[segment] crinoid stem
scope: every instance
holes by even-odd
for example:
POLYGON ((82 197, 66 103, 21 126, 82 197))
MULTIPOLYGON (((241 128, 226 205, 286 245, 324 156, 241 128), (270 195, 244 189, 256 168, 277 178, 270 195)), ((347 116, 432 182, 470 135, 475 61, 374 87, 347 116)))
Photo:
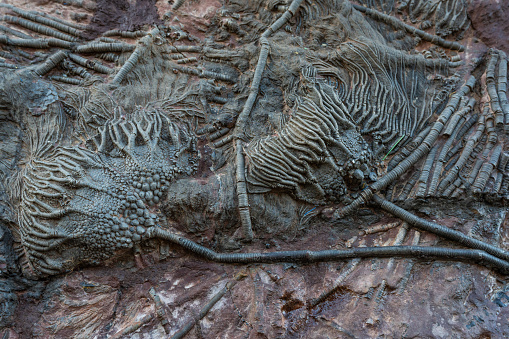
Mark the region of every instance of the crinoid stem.
POLYGON ((497 84, 497 88, 499 100, 504 114, 504 119, 505 125, 504 125, 506 132, 509 130, 509 102, 507 96, 507 57, 506 52, 500 51, 500 61, 498 71, 497 84))
POLYGON ((503 173, 499 172, 498 171, 492 190, 491 188, 491 193, 497 194, 498 196, 501 187, 502 185, 502 181, 504 177, 503 173))
POLYGON ((33 70, 36 74, 41 76, 46 74, 49 72, 54 68, 62 61, 66 58, 67 54, 67 53, 63 51, 59 51, 47 58, 44 63, 43 63, 35 69, 33 70))
POLYGON ((261 48, 260 53, 249 92, 249 95, 240 114, 239 114, 233 135, 235 135, 236 140, 237 180, 237 194, 239 202, 239 210, 244 236, 248 241, 252 240, 253 236, 249 206, 247 188, 245 177, 245 163, 242 146, 241 135, 244 131, 245 125, 253 107, 258 93, 263 71, 265 67, 269 51, 269 43, 267 38, 285 24, 296 12, 303 0, 293 0, 287 11, 263 33, 260 39, 261 48), (239 181, 239 178, 244 179, 243 183, 239 181))
POLYGON ((225 127, 211 134, 210 135, 208 139, 210 140, 208 141, 214 141, 222 137, 227 134, 230 130, 229 128, 225 127))
POLYGON ((294 0, 290 5, 283 15, 270 26, 262 35, 262 37, 266 37, 267 38, 273 33, 274 33, 280 28, 288 22, 295 14, 298 8, 304 0, 294 0))
POLYGON ((498 145, 492 153, 491 157, 489 162, 484 163, 481 168, 477 177, 476 178, 472 188, 473 193, 480 194, 483 190, 492 172, 496 167, 498 163, 500 156, 502 152, 502 146, 498 145))
POLYGON ((149 291, 150 296, 151 296, 155 303, 155 305, 156 313, 163 327, 166 334, 169 334, 170 330, 170 326, 166 316, 166 313, 164 309, 163 304, 159 296, 153 287, 151 287, 149 291))
MULTIPOLYGON (((414 265, 414 261, 410 260, 407 265, 404 275, 400 282, 397 293, 399 295, 403 293, 409 280, 411 275, 411 271, 414 265)), ((416 246, 419 244, 420 238, 420 232, 416 231, 415 232, 412 242, 412 246, 416 246)))
POLYGON ((117 339, 124 338, 130 334, 132 334, 143 326, 147 324, 153 319, 153 315, 149 314, 144 316, 140 319, 141 320, 136 321, 131 325, 116 333, 110 338, 113 339, 117 339))
POLYGON ((425 220, 386 200, 377 195, 373 195, 373 201, 386 211, 400 218, 409 224, 418 228, 457 242, 468 247, 484 251, 503 260, 509 260, 509 253, 501 249, 481 241, 468 236, 462 233, 441 225, 425 220))
POLYGON ((228 100, 229 99, 218 96, 210 96, 209 99, 210 101, 221 104, 224 104, 228 102, 228 100))
POLYGON ((58 22, 55 18, 49 16, 45 16, 41 13, 35 12, 29 12, 16 7, 11 5, 4 4, 0 4, 0 7, 8 8, 17 14, 25 19, 55 28, 60 31, 71 34, 76 37, 80 37, 81 35, 78 29, 72 27, 67 23, 58 22))
POLYGON ((253 76, 253 80, 250 87, 248 99, 244 105, 243 109, 239 116, 237 120, 236 127, 237 133, 241 133, 246 123, 258 94, 260 84, 262 76, 263 71, 265 67, 268 54, 269 50, 269 44, 267 38, 264 37, 260 38, 261 49, 256 68, 253 76))
POLYGON ((191 57, 187 58, 182 58, 177 60, 177 63, 180 64, 186 64, 196 62, 198 61, 198 58, 196 57, 191 57))
POLYGON ((77 53, 95 53, 100 52, 98 53, 113 52, 122 52, 131 51, 135 50, 136 46, 130 44, 124 43, 102 43, 94 42, 86 45, 79 46, 75 49, 77 53))
POLYGON ((66 77, 62 76, 50 76, 49 79, 59 82, 60 82, 73 85, 81 85, 83 82, 83 80, 79 79, 66 77))
POLYGON ((212 144, 214 148, 218 148, 223 146, 229 143, 233 140, 234 136, 232 135, 230 135, 224 138, 219 140, 220 141, 215 142, 212 144))
POLYGON ((86 30, 88 26, 76 23, 70 22, 60 18, 52 16, 46 13, 42 12, 37 12, 33 11, 29 13, 32 13, 41 16, 45 17, 51 20, 62 24, 76 29, 79 30, 86 30))
POLYGON ((147 35, 140 40, 137 45, 134 51, 115 76, 112 83, 120 84, 126 76, 135 66, 142 55, 150 44, 152 38, 159 34, 159 29, 156 27, 147 35))
POLYGON ((62 68, 68 71, 73 74, 78 75, 83 78, 86 79, 90 79, 92 76, 86 69, 68 60, 64 60, 61 64, 62 68))
POLYGON ((476 100, 472 97, 467 103, 465 107, 455 113, 452 117, 446 128, 446 129, 443 134, 446 136, 451 136, 456 131, 458 131, 457 126, 458 126, 458 122, 464 117, 466 113, 470 112, 474 107, 476 100))
POLYGON ((185 0, 176 0, 172 6, 172 10, 176 10, 178 9, 184 4, 185 0))
POLYGON ((420 176, 420 172, 419 171, 415 171, 417 172, 408 180, 403 189, 401 193, 397 198, 397 200, 402 201, 406 200, 408 196, 417 182, 420 176))
POLYGON ((174 334, 170 339, 180 339, 184 337, 200 320, 204 318, 207 314, 222 297, 236 285, 237 281, 245 276, 239 274, 234 278, 235 280, 226 283, 224 287, 211 298, 194 318, 190 321, 185 324, 184 327, 174 334))
POLYGON ((508 154, 504 152, 504 153, 501 154, 499 163, 498 164, 497 169, 504 173, 509 160, 509 154, 508 154))
MULTIPOLYGON (((387 166, 388 171, 390 171, 397 165, 405 158, 409 156, 415 149, 415 148, 419 146, 424 138, 428 135, 430 130, 431 130, 431 126, 429 126, 424 129, 406 146, 397 153, 393 157, 389 162, 387 166)), ((478 120, 476 119, 474 122, 478 120)))
MULTIPOLYGON (((458 132, 456 136, 454 137, 456 144, 452 149, 448 151, 444 163, 447 163, 453 156, 458 155, 459 157, 459 151, 464 145, 463 139, 466 134, 475 124, 479 118, 479 114, 476 113, 471 116, 461 127, 458 132)), ((445 167, 447 172, 453 166, 455 162, 451 162, 445 167)))
POLYGON ((75 54, 69 54, 69 58, 78 64, 84 67, 86 67, 94 70, 100 73, 106 74, 110 74, 113 70, 110 68, 99 63, 100 62, 90 60, 75 54))
POLYGON ((202 78, 214 79, 232 83, 235 81, 230 77, 228 75, 216 72, 204 70, 200 70, 193 68, 183 66, 176 64, 174 64, 171 66, 173 70, 188 74, 202 78))
POLYGON ((469 138, 459 158, 451 170, 444 179, 443 179, 438 187, 438 193, 442 193, 449 184, 453 182, 456 178, 459 172, 463 169, 474 149, 476 144, 478 143, 482 136, 485 130, 485 115, 481 115, 478 121, 478 125, 475 134, 469 138))
POLYGON ((238 199, 239 211, 241 222, 242 232, 244 237, 247 241, 251 241, 254 236, 252 229, 251 219, 250 215, 249 204, 247 189, 247 184, 245 176, 245 160, 243 152, 243 144, 241 140, 237 140, 236 143, 237 152, 236 153, 236 165, 237 163, 236 173, 237 193, 238 199))
MULTIPOLYGON (((49 47, 55 47, 72 50, 73 49, 74 49, 77 43, 65 41, 60 39, 55 38, 51 38, 46 40, 49 47)), ((39 40, 37 39, 33 39, 34 41, 39 40)))
POLYGON ((202 51, 202 47, 200 46, 196 46, 190 45, 192 46, 183 45, 180 45, 176 46, 168 46, 168 48, 171 53, 182 52, 195 53, 199 53, 202 51))
POLYGON ((467 181, 470 185, 473 184, 481 168, 488 158, 490 153, 497 143, 498 139, 497 134, 495 129, 493 115, 489 114, 489 108, 486 104, 485 111, 485 115, 488 116, 486 123, 486 130, 488 135, 486 144, 484 144, 482 151, 479 155, 473 154, 470 156, 477 160, 475 162, 468 178, 467 181))
POLYGON ((51 28, 28 20, 8 15, 6 15, 2 18, 7 22, 12 23, 41 34, 54 37, 63 40, 71 42, 77 41, 77 38, 74 37, 51 28))
POLYGON ((118 60, 119 56, 118 54, 114 53, 103 53, 99 55, 96 56, 99 58, 108 61, 112 62, 116 62, 118 60))
POLYGON ((509 175, 507 175, 507 173, 509 170, 508 165, 507 167, 506 165, 505 170, 503 170, 504 175, 501 186, 499 194, 507 198, 507 194, 509 186, 509 175))
POLYGON ((447 105, 438 118, 433 124, 429 133, 419 146, 405 159, 395 166, 395 168, 389 172, 379 180, 372 185, 363 190, 358 198, 348 205, 341 209, 334 211, 334 217, 339 218, 352 212, 364 203, 370 200, 374 193, 384 188, 408 170, 420 159, 429 152, 452 114, 455 110, 459 103, 461 98, 469 93, 472 89, 476 81, 475 77, 471 76, 463 86, 452 96, 447 105))
POLYGON ((13 46, 31 48, 42 49, 46 49, 50 48, 49 40, 45 39, 12 39, 5 35, 0 35, 0 44, 8 45, 13 46))
POLYGON ((96 9, 96 5, 95 1, 77 0, 51 0, 51 1, 64 4, 67 6, 70 5, 82 8, 89 10, 94 10, 96 9))
POLYGON ((169 54, 168 56, 170 59, 175 60, 183 59, 186 57, 182 54, 169 54))
POLYGON ((33 39, 33 37, 16 30, 10 28, 2 25, 0 25, 0 31, 10 34, 23 39, 33 39))
MULTIPOLYGON (((459 122, 461 125, 466 118, 462 115, 455 114, 454 118, 460 115, 460 118, 450 122, 454 125, 452 134, 442 147, 441 149, 431 177, 431 181, 428 190, 428 196, 434 196, 436 192, 438 185, 439 178, 442 173, 442 170, 446 162, 446 158, 448 153, 449 152, 459 130, 456 126, 459 122)), ((459 113, 465 112, 465 107, 459 113)), ((447 135, 445 131, 443 135, 447 135)), ((467 106, 466 108, 468 111, 469 109, 467 106)))
POLYGON ((416 197, 423 198, 426 194, 426 193, 428 182, 429 175, 433 165, 435 161, 436 154, 438 150, 438 145, 434 147, 433 147, 429 153, 424 163, 424 165, 421 171, 420 177, 418 181, 418 190, 416 194, 416 197))
MULTIPOLYGON (((483 249, 456 249, 436 247, 406 246, 366 247, 360 247, 341 250, 330 250, 314 251, 304 250, 261 253, 218 253, 172 232, 159 228, 155 228, 146 235, 149 237, 163 239, 179 245, 195 254, 214 262, 236 264, 300 262, 308 263, 343 260, 357 258, 394 257, 439 258, 450 260, 464 260, 470 263, 474 262, 482 265, 493 266, 505 274, 509 274, 509 263, 505 259, 509 258, 509 254, 502 250, 439 225, 443 230, 443 234, 452 235, 465 239, 465 243, 483 249), (496 253, 496 256, 487 253, 496 253)), ((414 226, 420 222, 406 221, 414 226)), ((421 219, 411 214, 413 218, 421 219)))
POLYGON ((458 43, 445 40, 436 35, 432 35, 422 30, 416 28, 401 21, 396 18, 378 11, 361 6, 360 5, 352 4, 355 9, 371 17, 376 20, 381 21, 392 26, 397 29, 401 29, 405 30, 409 33, 414 35, 426 41, 428 41, 441 47, 460 51, 464 51, 464 46, 458 43))
POLYGON ((12 69, 19 69, 24 68, 24 66, 20 66, 15 64, 11 64, 3 62, 0 62, 0 67, 12 69))
POLYGON ((497 88, 498 83, 495 83, 495 69, 499 59, 499 53, 495 50, 490 50, 491 57, 489 61, 486 72, 486 83, 487 89, 490 99, 491 110, 495 113, 495 120, 497 126, 504 126, 504 112, 501 105, 497 88))
POLYGON ((99 37, 98 41, 102 42, 111 43, 120 43, 121 41, 116 39, 103 36, 102 36, 100 37, 99 37))
MULTIPOLYGON (((403 243, 408 232, 409 226, 405 221, 401 226, 398 232, 396 237, 393 242, 392 246, 399 246, 403 243)), ((375 300, 379 305, 383 300, 384 296, 386 293, 387 279, 383 279, 379 286, 377 294, 375 300)), ((386 267, 386 271, 390 274, 395 262, 395 258, 390 258, 388 262, 386 267)))
POLYGON ((342 286, 344 281, 354 270, 357 266, 361 260, 360 258, 356 258, 349 261, 342 270, 335 282, 332 288, 324 292, 316 298, 309 301, 310 307, 314 307, 326 300, 330 296, 338 290, 342 286))
POLYGON ((104 33, 103 36, 107 37, 112 36, 119 36, 125 38, 136 38, 146 36, 148 33, 144 31, 127 31, 115 30, 111 30, 104 33))

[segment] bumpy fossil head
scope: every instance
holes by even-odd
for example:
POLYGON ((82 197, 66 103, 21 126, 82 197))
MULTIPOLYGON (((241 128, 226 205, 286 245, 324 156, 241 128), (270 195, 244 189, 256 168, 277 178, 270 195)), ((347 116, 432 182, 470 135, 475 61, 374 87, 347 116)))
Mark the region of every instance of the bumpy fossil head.
POLYGON ((195 141, 186 127, 171 120, 164 112, 154 109, 140 109, 130 115, 120 110, 100 129, 100 133, 87 141, 86 146, 56 147, 48 152, 31 158, 24 171, 19 218, 21 239, 25 252, 25 269, 36 275, 50 275, 62 272, 81 264, 94 264, 110 257, 119 249, 131 247, 142 240, 158 223, 161 216, 158 207, 171 181, 180 176, 195 173, 197 166, 195 141))
POLYGON ((362 137, 343 102, 339 98, 336 90, 323 79, 317 79, 317 69, 309 65, 303 71, 302 91, 307 94, 297 98, 289 120, 276 134, 257 140, 249 145, 246 152, 248 160, 248 181, 252 192, 259 191, 263 188, 270 189, 285 188, 293 190, 298 198, 314 203, 330 200, 340 199, 347 191, 348 186, 359 187, 371 174, 372 155, 367 143, 362 137))

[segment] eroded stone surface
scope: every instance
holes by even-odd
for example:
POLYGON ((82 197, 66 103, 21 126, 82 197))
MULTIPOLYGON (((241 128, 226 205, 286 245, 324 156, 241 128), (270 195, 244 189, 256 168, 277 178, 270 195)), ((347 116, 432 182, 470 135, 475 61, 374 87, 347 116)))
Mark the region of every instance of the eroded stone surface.
MULTIPOLYGON (((15 319, 32 319, 33 324, 17 320, 15 329, 21 337, 37 336, 44 337, 88 336, 87 332, 99 336, 120 334, 127 328, 140 321, 144 324, 137 332, 124 336, 136 338, 157 338, 165 335, 163 327, 157 317, 154 303, 149 294, 149 288, 154 287, 162 302, 173 333, 188 321, 229 281, 240 271, 245 275, 212 309, 188 337, 198 337, 201 330, 203 337, 253 338, 262 337, 374 337, 382 335, 401 337, 454 337, 477 338, 489 333, 496 337, 506 337, 507 301, 505 280, 490 270, 464 263, 396 260, 392 269, 387 269, 388 259, 363 260, 329 297, 314 307, 309 307, 312 300, 335 285, 338 278, 348 264, 343 263, 252 265, 248 267, 214 264, 189 255, 177 248, 171 248, 169 257, 162 261, 153 254, 144 254, 138 260, 138 267, 131 261, 118 265, 86 269, 56 278, 47 284, 42 295, 37 299, 21 296, 15 319), (386 288, 381 292, 380 285, 385 278, 386 288)), ((340 241, 318 230, 300 240, 290 241, 279 249, 292 248, 296 245, 307 248, 323 248, 340 241)), ((386 233, 361 237, 355 241, 366 245, 390 243, 397 233, 397 228, 386 233)), ((425 234, 421 242, 432 245, 437 243, 438 238, 425 234)), ((262 250, 265 246, 261 244, 252 250, 262 250)), ((407 241, 411 241, 415 231, 411 231, 407 241)))

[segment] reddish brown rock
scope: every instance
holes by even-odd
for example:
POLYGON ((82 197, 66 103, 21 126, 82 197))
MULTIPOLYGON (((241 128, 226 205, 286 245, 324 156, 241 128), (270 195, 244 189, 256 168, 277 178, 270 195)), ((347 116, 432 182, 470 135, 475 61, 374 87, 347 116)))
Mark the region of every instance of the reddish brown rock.
POLYGON ((468 8, 468 12, 476 37, 483 41, 487 46, 497 48, 509 52, 509 40, 506 33, 509 32, 509 22, 507 19, 509 15, 509 2, 502 0, 471 0, 468 8))
MULTIPOLYGON (((160 300, 171 336, 199 314, 201 309, 220 291, 237 276, 242 278, 226 292, 198 324, 193 327, 186 338, 275 338, 359 338, 378 337, 443 338, 481 338, 488 334, 498 338, 508 337, 509 298, 504 277, 489 269, 470 263, 400 259, 370 259, 361 260, 342 281, 338 281, 352 262, 319 263, 310 265, 292 264, 229 265, 212 263, 189 254, 175 246, 170 246, 167 259, 157 260, 162 249, 144 254, 140 259, 146 267, 137 268, 133 259, 103 267, 89 268, 54 278, 47 282, 43 293, 37 298, 22 297, 14 321, 11 338, 89 338, 93 337, 136 338, 159 338, 167 336, 156 303, 149 293, 152 287, 160 300), (330 295, 316 304, 316 298, 332 289, 330 295)), ((329 228, 308 230, 300 239, 287 242, 278 249, 306 248, 323 249, 346 243, 356 246, 390 245, 400 229, 396 227, 387 232, 345 237, 331 232, 329 228)), ((439 222, 468 228, 473 224, 458 217, 432 217, 439 222)), ((422 232, 420 245, 434 245, 439 241, 438 237, 422 232)), ((264 243, 254 243, 247 251, 266 251, 264 243)), ((404 244, 410 244, 415 235, 415 230, 410 229, 404 244)), ((487 219, 499 220, 500 213, 486 215, 487 219)), ((394 222, 393 218, 378 223, 394 222)))

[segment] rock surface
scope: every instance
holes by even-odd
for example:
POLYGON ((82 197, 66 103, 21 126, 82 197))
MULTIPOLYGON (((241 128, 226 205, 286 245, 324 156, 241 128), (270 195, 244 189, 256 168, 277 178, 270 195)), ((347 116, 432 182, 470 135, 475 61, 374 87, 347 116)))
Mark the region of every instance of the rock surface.
POLYGON ((505 51, 509 50, 509 43, 503 34, 509 29, 509 24, 506 19, 509 12, 509 3, 502 1, 492 1, 472 0, 469 5, 468 10, 475 36, 479 38, 483 43, 490 47, 494 47, 505 51))
MULTIPOLYGON (((482 338, 486 336, 501 338, 509 335, 507 324, 509 313, 509 287, 505 278, 488 269, 466 263, 395 259, 380 259, 307 265, 295 264, 265 264, 245 266, 214 264, 187 254, 179 248, 171 247, 166 259, 156 252, 141 255, 120 265, 84 269, 47 280, 36 297, 26 290, 18 294, 18 306, 14 315, 14 325, 8 331, 22 338, 108 337, 157 338, 166 336, 163 323, 158 316, 158 307, 149 292, 152 287, 159 297, 169 326, 169 334, 173 334, 198 315, 203 307, 230 282, 240 276, 239 281, 226 292, 187 337, 264 338, 351 338, 382 337, 435 338, 482 338), (323 292, 330 292, 328 296, 316 304, 316 300, 323 292)), ((350 242, 352 246, 390 244, 399 232, 397 227, 385 233, 346 238, 329 234, 321 230, 311 230, 302 238, 289 241, 277 249, 301 247, 317 249, 330 248, 341 242, 350 242)), ((506 212, 500 209, 482 216, 501 229, 507 229, 506 212)), ((445 215, 436 219, 444 224, 461 225, 461 230, 467 231, 475 223, 445 215)), ((435 244, 440 240, 424 232, 421 236, 421 244, 435 244)), ((417 232, 410 230, 406 242, 411 242, 417 232)), ((382 219, 381 224, 390 224, 398 221, 393 219, 382 219)), ((509 241, 506 230, 502 236, 505 242, 509 241)), ((334 228, 333 233, 341 233, 341 228, 334 228)), ((262 244, 252 250, 264 250, 262 244)))
MULTIPOLYGON (((160 338, 172 336, 190 322, 195 322, 185 338, 505 338, 509 337, 509 282, 507 276, 475 263, 425 259, 368 259, 308 264, 295 263, 238 265, 213 263, 190 253, 175 245, 151 239, 140 249, 128 249, 99 266, 77 268, 70 272, 33 281, 8 270, 12 240, 7 229, 9 214, 0 206, 2 231, 0 253, 5 259, 0 264, 2 271, 2 338, 160 338), (200 313, 215 296, 219 300, 206 312, 200 313)), ((282 219, 290 225, 294 219, 287 210, 275 211, 274 223, 255 227, 256 239, 245 246, 235 239, 224 239, 216 234, 224 219, 210 220, 214 210, 201 201, 208 199, 219 205, 223 203, 220 178, 214 184, 214 193, 207 197, 191 194, 210 175, 209 163, 202 159, 197 173, 184 189, 175 193, 174 202, 195 198, 196 211, 185 210, 178 205, 164 207, 167 214, 181 213, 186 222, 174 228, 190 233, 189 238, 202 244, 235 250, 241 247, 244 252, 256 252, 304 249, 316 250, 393 245, 399 233, 404 236, 401 244, 437 245, 455 247, 453 243, 410 227, 406 233, 400 220, 371 205, 365 206, 352 216, 337 220, 324 208, 308 209, 306 222, 286 228, 275 225, 282 219), (388 224, 383 231, 370 233, 365 230, 388 224), (208 229, 198 229, 207 222, 211 225, 208 229)), ((401 203, 425 218, 509 250, 509 224, 505 203, 491 204, 486 201, 466 201, 454 202, 431 198, 401 203)), ((88 24, 88 37, 94 37, 111 29, 130 30, 161 22, 172 6, 166 1, 119 1, 97 1, 95 11, 65 5, 59 1, 38 1, 36 10, 88 24)), ((509 53, 509 43, 505 35, 509 30, 509 3, 497 0, 471 0, 467 11, 473 24, 461 42, 467 46, 467 61, 483 57, 488 48, 495 47, 509 53)), ((189 1, 178 11, 178 21, 188 34, 204 39, 203 22, 209 22, 222 5, 218 0, 189 1)), ((24 8, 30 7, 30 2, 10 1, 24 8)), ((283 203, 289 196, 277 193, 274 197, 283 203)), ((201 141, 202 153, 210 152, 201 141)), ((231 39, 229 48, 239 42, 231 39)), ((261 203, 257 207, 268 215, 261 203)))

